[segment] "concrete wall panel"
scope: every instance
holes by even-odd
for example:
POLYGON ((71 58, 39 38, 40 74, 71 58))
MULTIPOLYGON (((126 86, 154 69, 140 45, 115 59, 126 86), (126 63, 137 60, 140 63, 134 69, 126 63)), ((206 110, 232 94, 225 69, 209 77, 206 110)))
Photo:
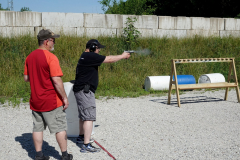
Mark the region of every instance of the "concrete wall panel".
POLYGON ((34 36, 34 27, 0 27, 0 36, 5 37, 12 37, 26 35, 34 36))
POLYGON ((106 27, 106 19, 104 14, 84 14, 84 27, 89 28, 104 28, 105 25, 106 27))
POLYGON ((123 19, 122 15, 114 14, 106 14, 105 17, 105 26, 102 28, 123 28, 123 19))
MULTIPOLYGON (((86 36, 90 38, 96 38, 100 36, 116 36, 117 32, 117 29, 113 29, 99 28, 85 28, 84 33, 85 31, 84 36, 86 36)), ((79 34, 78 36, 80 36, 79 34)))
POLYGON ((0 11, 0 26, 14 26, 15 22, 14 24, 15 20, 15 12, 9 11, 0 11))
POLYGON ((240 31, 220 31, 220 37, 230 37, 228 36, 236 37, 240 37, 240 31))
POLYGON ((225 30, 231 30, 229 31, 234 30, 240 30, 240 19, 228 18, 226 18, 225 21, 225 30))
POLYGON ((127 27, 126 26, 127 19, 128 17, 131 18, 131 19, 136 17, 137 19, 137 20, 134 24, 135 27, 139 29, 141 28, 142 29, 157 29, 158 27, 158 17, 154 15, 145 15, 141 16, 129 15, 123 15, 123 28, 127 27))
POLYGON ((187 37, 191 37, 196 35, 205 37, 214 36, 219 36, 219 31, 207 30, 187 30, 187 37))
POLYGON ((85 32, 85 28, 81 27, 82 28, 76 28, 77 34, 78 37, 82 37, 86 35, 85 32))
POLYGON ((15 21, 16 22, 15 26, 42 26, 42 14, 37 12, 15 12, 15 18, 16 16, 15 21))
POLYGON ((123 22, 122 15, 112 14, 84 14, 84 27, 89 28, 122 28, 123 25, 122 20, 123 22))
POLYGON ((140 37, 153 37, 153 29, 139 29, 137 30, 141 33, 140 37))
POLYGON ((168 29, 166 30, 174 29, 172 30, 181 29, 179 30, 187 29, 191 29, 191 18, 187 17, 178 17, 162 16, 157 17, 159 18, 159 29, 168 29))
POLYGON ((210 18, 210 30, 214 30, 215 31, 220 30, 224 30, 224 19, 220 18, 210 18))
POLYGON ((190 27, 194 30, 210 30, 211 28, 211 23, 210 18, 196 17, 191 17, 192 21, 192 27, 190 27))
POLYGON ((174 37, 178 38, 182 38, 186 37, 187 33, 187 30, 168 30, 158 29, 154 29, 153 32, 153 37, 165 37, 170 38, 174 37))
POLYGON ((50 12, 43 12, 42 15, 42 26, 50 27, 48 26, 55 27, 83 27, 83 23, 84 21, 83 17, 83 13, 68 13, 50 12))
POLYGON ((36 12, 20 12, 4 11, 0 11, 0 26, 17 26, 15 27, 24 26, 28 27, 35 26, 40 26, 42 25, 41 20, 42 16, 41 15, 43 14, 36 12))

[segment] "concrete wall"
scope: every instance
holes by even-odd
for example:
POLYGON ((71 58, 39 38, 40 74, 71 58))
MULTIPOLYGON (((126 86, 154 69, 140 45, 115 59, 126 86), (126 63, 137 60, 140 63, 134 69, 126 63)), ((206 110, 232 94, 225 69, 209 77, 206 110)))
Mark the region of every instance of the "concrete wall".
POLYGON ((4 11, 0 11, 0 27, 4 26, 11 27, 17 27, 21 26, 21 27, 25 26, 28 27, 41 26, 42 24, 42 13, 34 12, 20 12, 4 11))
POLYGON ((5 37, 12 37, 16 36, 29 35, 33 36, 35 35, 34 32, 34 27, 0 27, 0 36, 5 37))
POLYGON ((85 36, 93 38, 97 38, 99 36, 121 36, 124 27, 126 27, 126 22, 128 17, 137 19, 134 25, 140 32, 142 37, 175 37, 180 38, 189 37, 197 35, 204 36, 218 36, 222 37, 231 36, 240 37, 240 19, 226 18, 214 18, 192 17, 175 17, 165 16, 145 15, 141 16, 131 15, 105 14, 72 13, 45 12, 41 13, 35 12, 22 12, 0 11, 0 35, 6 37, 16 36, 26 34, 36 36, 39 31, 43 28, 51 29, 53 32, 67 35, 80 36, 85 36))
POLYGON ((159 25, 159 29, 174 30, 188 30, 192 29, 192 21, 190 17, 177 17, 161 16, 163 17, 158 17, 159 19, 158 23, 159 25))
POLYGON ((67 13, 49 12, 43 12, 42 15, 42 22, 41 26, 48 27, 83 27, 84 20, 83 15, 83 13, 67 13))

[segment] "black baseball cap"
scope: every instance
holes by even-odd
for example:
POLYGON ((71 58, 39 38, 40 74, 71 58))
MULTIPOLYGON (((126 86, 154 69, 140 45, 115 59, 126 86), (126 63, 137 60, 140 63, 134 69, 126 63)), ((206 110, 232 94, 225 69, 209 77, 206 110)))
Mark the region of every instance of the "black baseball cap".
POLYGON ((37 36, 37 39, 40 40, 45 40, 51 38, 58 38, 61 36, 59 34, 55 34, 49 29, 44 29, 40 30, 37 36))
POLYGON ((86 45, 86 48, 90 48, 91 44, 95 44, 94 43, 96 44, 98 48, 105 48, 105 46, 100 44, 98 41, 99 40, 93 39, 92 39, 88 41, 86 45))

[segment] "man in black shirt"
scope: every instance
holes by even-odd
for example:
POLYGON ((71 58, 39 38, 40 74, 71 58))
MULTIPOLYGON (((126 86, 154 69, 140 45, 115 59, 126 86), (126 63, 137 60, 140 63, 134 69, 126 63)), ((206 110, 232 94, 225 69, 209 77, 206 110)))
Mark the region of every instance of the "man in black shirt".
POLYGON ((103 63, 113 63, 118 61, 122 59, 127 59, 130 57, 130 53, 124 52, 120 55, 112 56, 105 56, 99 55, 100 49, 106 47, 99 43, 96 39, 92 39, 87 42, 85 52, 83 52, 78 62, 76 69, 76 75, 74 84, 73 89, 77 102, 79 114, 79 127, 80 131, 79 136, 76 143, 84 143, 80 151, 85 153, 86 152, 97 152, 101 150, 92 146, 90 142, 92 142, 91 135, 92 131, 93 121, 96 121, 96 109, 95 96, 94 94, 97 88, 98 84, 98 67, 103 63))

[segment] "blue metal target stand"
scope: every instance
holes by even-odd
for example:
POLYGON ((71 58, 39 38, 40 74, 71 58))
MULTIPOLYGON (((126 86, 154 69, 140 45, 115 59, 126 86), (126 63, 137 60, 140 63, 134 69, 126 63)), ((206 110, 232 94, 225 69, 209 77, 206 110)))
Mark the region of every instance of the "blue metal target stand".
POLYGON ((171 70, 169 87, 168 98, 168 103, 166 104, 170 104, 171 96, 171 91, 174 89, 176 89, 176 93, 178 105, 180 108, 180 101, 179 90, 201 89, 206 88, 226 88, 224 101, 225 100, 227 100, 228 95, 229 87, 233 87, 236 89, 237 99, 238 97, 238 102, 240 102, 240 97, 238 83, 236 71, 234 58, 196 58, 192 59, 172 59, 171 61, 172 65, 171 70), (176 68, 176 64, 191 63, 204 63, 207 62, 230 62, 230 64, 228 76, 228 81, 226 82, 214 83, 210 83, 192 84, 180 85, 178 84, 176 68), (234 80, 234 83, 230 83, 231 78, 232 79, 234 80), (174 79, 173 80, 173 75, 176 78, 174 79), (233 75, 232 77, 232 73, 233 71, 233 75))

